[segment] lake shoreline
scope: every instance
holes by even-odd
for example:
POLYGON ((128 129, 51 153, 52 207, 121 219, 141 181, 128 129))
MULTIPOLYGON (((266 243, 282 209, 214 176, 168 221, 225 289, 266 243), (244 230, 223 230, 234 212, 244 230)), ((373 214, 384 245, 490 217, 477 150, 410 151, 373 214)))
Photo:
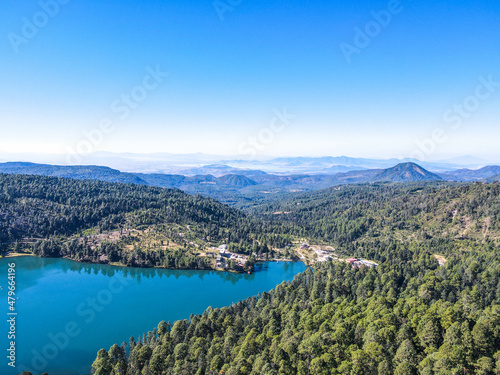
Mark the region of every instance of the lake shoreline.
MULTIPOLYGON (((70 259, 29 256, 21 256, 15 260, 7 258, 0 259, 0 280, 8 280, 8 263, 16 262, 16 298, 16 310, 21 312, 16 334, 18 340, 16 360, 18 366, 13 373, 6 362, 0 364, 0 374, 21 373, 25 370, 35 369, 34 374, 46 372, 52 375, 73 375, 90 374, 90 367, 95 358, 96 352, 101 348, 109 348, 116 342, 127 342, 132 335, 137 342, 142 335, 156 327, 160 321, 174 321, 189 319, 191 315, 202 314, 210 308, 222 308, 271 290, 283 282, 290 282, 299 273, 307 268, 301 263, 271 263, 255 266, 259 271, 250 275, 208 270, 177 270, 152 268, 116 267, 109 265, 78 262, 70 259), (44 350, 53 343, 51 337, 60 337, 69 322, 74 322, 80 333, 70 337, 64 350, 59 350, 56 359, 45 358, 44 350), (40 371, 33 366, 33 360, 40 357, 32 351, 41 355, 45 361, 40 371)), ((3 328, 7 333, 9 327, 6 319, 3 328)), ((9 292, 4 286, 3 295, 9 292)))
MULTIPOLYGON (((31 257, 36 257, 42 259, 64 259, 74 261, 83 264, 87 263, 88 264, 107 265, 116 267, 127 268, 153 269, 170 270, 193 271, 209 271, 222 272, 236 274, 244 274, 258 272, 254 270, 251 272, 246 271, 230 270, 226 270, 218 268, 207 268, 203 269, 189 268, 173 268, 153 266, 149 267, 139 267, 135 266, 131 267, 121 263, 115 262, 110 262, 106 263, 102 262, 94 262, 87 260, 83 261, 75 259, 68 257, 42 257, 32 253, 7 253, 7 254, 0 256, 0 258, 15 258, 28 256, 31 257)), ((274 262, 278 263, 282 262, 299 263, 305 263, 299 259, 297 261, 290 259, 271 259, 267 260, 263 259, 256 260, 256 264, 262 264, 268 262, 274 262)))

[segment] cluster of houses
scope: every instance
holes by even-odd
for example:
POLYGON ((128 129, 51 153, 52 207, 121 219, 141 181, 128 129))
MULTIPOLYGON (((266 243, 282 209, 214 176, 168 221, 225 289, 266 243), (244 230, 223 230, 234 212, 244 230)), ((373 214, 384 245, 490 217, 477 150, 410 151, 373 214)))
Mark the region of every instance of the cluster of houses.
MULTIPOLYGON (((333 248, 329 247, 317 248, 304 243, 300 245, 300 249, 304 250, 311 249, 316 253, 316 262, 324 262, 331 260, 343 261, 352 265, 353 268, 359 268, 362 266, 373 268, 378 266, 378 264, 372 261, 360 258, 339 259, 336 255, 333 248)), ((243 268, 245 264, 248 260, 248 256, 230 252, 229 253, 227 245, 224 244, 212 249, 218 252, 216 259, 216 268, 223 269, 227 269, 229 260, 233 260, 236 266, 243 268)))
POLYGON ((234 253, 227 251, 227 245, 222 245, 217 248, 219 253, 216 259, 216 268, 220 268, 224 269, 228 267, 228 260, 234 260, 237 266, 242 267, 244 266, 248 259, 248 256, 243 255, 234 253))
POLYGON ((371 268, 376 267, 379 265, 372 261, 360 258, 339 259, 336 255, 333 248, 328 246, 320 248, 315 246, 311 246, 306 243, 302 243, 300 246, 300 250, 309 250, 309 249, 313 250, 316 255, 316 262, 325 262, 331 260, 344 261, 352 265, 352 267, 360 268, 361 266, 365 266, 371 268))
POLYGON ((316 262, 325 262, 329 260, 329 259, 334 260, 338 260, 339 258, 335 256, 334 252, 329 250, 315 250, 315 252, 317 256, 316 260, 318 261, 316 262))
POLYGON ((301 251, 302 250, 309 250, 309 249, 313 250, 316 255, 316 261, 319 262, 325 262, 329 260, 329 259, 334 260, 338 260, 338 258, 334 252, 334 249, 330 247, 329 246, 325 248, 326 247, 320 248, 311 246, 306 243, 302 243, 300 246, 301 251))
POLYGON ((379 265, 378 264, 372 261, 364 259, 358 258, 349 258, 344 261, 351 264, 353 268, 360 268, 361 266, 365 266, 371 268, 376 267, 379 265))

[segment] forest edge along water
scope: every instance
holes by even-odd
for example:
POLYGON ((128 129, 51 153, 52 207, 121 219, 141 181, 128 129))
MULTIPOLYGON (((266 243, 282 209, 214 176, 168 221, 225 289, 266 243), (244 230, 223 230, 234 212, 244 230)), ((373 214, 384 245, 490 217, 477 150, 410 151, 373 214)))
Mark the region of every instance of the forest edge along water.
MULTIPOLYGON (((46 372, 52 375, 77 375, 90 373, 90 366, 97 350, 117 342, 128 342, 131 335, 140 340, 143 334, 157 326, 160 321, 174 321, 188 318, 193 314, 203 313, 206 309, 227 306, 245 298, 272 289, 283 281, 291 281, 295 275, 307 269, 303 263, 287 262, 270 262, 256 264, 256 273, 242 274, 205 270, 169 270, 154 268, 133 268, 75 262, 71 260, 33 257, 0 258, 0 285, 6 311, 8 307, 7 303, 9 263, 15 262, 16 276, 16 337, 15 342, 16 368, 9 367, 7 357, 0 366, 0 374, 15 374, 30 370, 34 375, 46 372)), ((6 350, 10 347, 10 341, 7 336, 9 322, 5 319, 3 345, 6 350)))

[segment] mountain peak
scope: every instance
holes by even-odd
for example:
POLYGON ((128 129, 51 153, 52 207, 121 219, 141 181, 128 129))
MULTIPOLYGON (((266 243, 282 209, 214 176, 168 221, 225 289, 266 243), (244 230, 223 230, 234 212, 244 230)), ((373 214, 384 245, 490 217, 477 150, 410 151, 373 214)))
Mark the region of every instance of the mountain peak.
POLYGON ((373 177, 371 181, 374 182, 403 182, 426 181, 438 181, 443 179, 435 174, 428 171, 419 165, 415 163, 411 162, 407 162, 398 164, 394 167, 383 170, 373 177))

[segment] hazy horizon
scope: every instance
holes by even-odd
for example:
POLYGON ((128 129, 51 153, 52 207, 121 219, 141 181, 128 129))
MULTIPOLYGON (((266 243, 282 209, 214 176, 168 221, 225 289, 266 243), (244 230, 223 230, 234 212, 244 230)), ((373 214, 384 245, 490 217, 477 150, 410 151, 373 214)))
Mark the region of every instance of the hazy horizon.
MULTIPOLYGON (((28 153, 5 153, 0 150, 0 163, 9 162, 23 162, 54 165, 98 165, 121 169, 118 165, 122 165, 128 161, 131 163, 130 170, 140 172, 141 168, 132 163, 142 163, 144 170, 159 163, 164 165, 177 166, 204 166, 216 164, 226 164, 234 167, 240 164, 245 166, 241 168, 259 169, 259 163, 272 163, 279 159, 305 159, 318 160, 324 158, 344 158, 356 160, 379 161, 394 161, 394 165, 400 162, 405 162, 409 161, 424 165, 443 166, 447 165, 451 167, 476 169, 488 165, 500 164, 500 159, 487 159, 469 155, 451 156, 439 158, 432 160, 422 160, 411 158, 358 157, 350 155, 281 155, 276 156, 268 155, 259 155, 253 158, 236 155, 229 155, 198 153, 166 153, 162 152, 140 153, 117 153, 101 151, 72 160, 79 155, 71 155, 68 159, 68 155, 63 153, 59 154, 49 153, 42 154, 28 153)), ((350 163, 344 163, 340 162, 335 164, 350 166, 350 163)))

